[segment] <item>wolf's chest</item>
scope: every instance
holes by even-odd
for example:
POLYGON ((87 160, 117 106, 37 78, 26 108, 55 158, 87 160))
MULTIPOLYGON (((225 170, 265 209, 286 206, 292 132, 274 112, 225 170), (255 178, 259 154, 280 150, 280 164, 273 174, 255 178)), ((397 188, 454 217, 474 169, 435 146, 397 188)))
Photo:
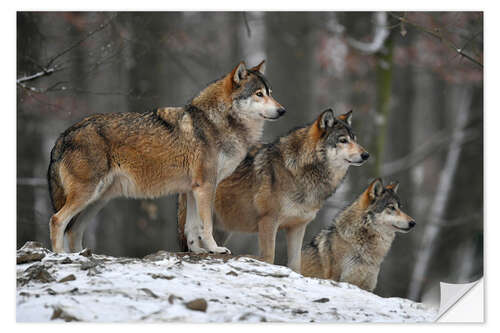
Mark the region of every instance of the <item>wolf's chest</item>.
POLYGON ((305 203, 299 202, 293 198, 289 198, 288 196, 284 196, 281 202, 281 215, 287 220, 310 221, 314 219, 319 209, 316 206, 305 203))
POLYGON ((217 165, 217 184, 232 174, 236 168, 243 159, 245 155, 246 151, 241 150, 243 149, 239 149, 229 154, 223 151, 219 152, 218 156, 217 165))

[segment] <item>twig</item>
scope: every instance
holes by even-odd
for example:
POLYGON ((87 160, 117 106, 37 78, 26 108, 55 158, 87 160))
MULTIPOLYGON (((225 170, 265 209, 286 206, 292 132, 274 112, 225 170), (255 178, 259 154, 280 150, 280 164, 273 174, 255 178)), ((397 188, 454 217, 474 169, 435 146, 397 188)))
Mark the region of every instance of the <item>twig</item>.
POLYGON ((242 12, 243 19, 247 32, 248 37, 251 38, 251 30, 247 19, 246 12, 242 12))
POLYGON ((17 84, 22 88, 27 90, 30 92, 41 94, 53 91, 61 91, 66 90, 66 87, 64 86, 59 89, 54 89, 58 86, 64 83, 68 83, 68 81, 59 81, 54 84, 50 86, 47 88, 41 88, 32 86, 28 86, 28 85, 22 82, 18 82, 17 84))
POLYGON ((425 27, 419 25, 405 18, 392 13, 388 14, 397 19, 401 22, 411 26, 421 31, 426 33, 435 38, 440 40, 444 45, 453 50, 466 59, 470 61, 479 67, 483 68, 483 64, 469 55, 464 52, 463 48, 458 47, 454 42, 444 37, 439 31, 440 30, 434 31, 429 29, 425 27))
POLYGON ((87 40, 95 34, 110 25, 112 21, 116 18, 116 14, 115 14, 106 22, 101 24, 99 27, 88 33, 85 37, 74 43, 70 46, 57 54, 51 58, 48 62, 47 67, 51 66, 51 65, 54 61, 77 47, 87 40))
POLYGON ((375 29, 374 34, 373 41, 369 43, 361 42, 352 38, 348 38, 347 41, 351 47, 366 53, 375 53, 382 49, 385 41, 388 37, 390 33, 387 24, 387 13, 383 12, 377 12, 373 14, 375 19, 374 26, 375 29))
POLYGON ((49 60, 45 66, 41 66, 28 57, 35 65, 41 69, 41 71, 34 74, 24 76, 16 80, 17 84, 24 88, 32 91, 43 90, 43 89, 25 86, 23 83, 28 81, 32 81, 39 78, 44 76, 48 76, 56 72, 65 69, 57 65, 53 65, 54 61, 61 57, 80 45, 91 37, 98 32, 102 30, 108 26, 117 15, 113 15, 107 22, 103 23, 97 28, 86 35, 86 36, 60 52, 54 56, 49 60))
MULTIPOLYGON (((436 134, 426 142, 418 147, 416 150, 401 158, 384 164, 381 173, 383 177, 385 177, 414 167, 431 155, 439 151, 446 146, 453 140, 453 136, 445 136, 444 131, 443 131, 436 134)), ((474 129, 464 131, 462 138, 456 142, 459 146, 469 142, 477 139, 481 137, 481 132, 474 129)))
MULTIPOLYGON (((199 79, 198 81, 196 77, 186 65, 171 51, 170 51, 169 47, 165 47, 167 48, 160 48, 160 52, 164 53, 165 54, 182 70, 183 70, 186 75, 193 83, 198 84, 199 84, 199 79)), ((124 41, 137 44, 138 45, 142 46, 147 49, 146 53, 150 51, 150 46, 142 41, 135 39, 127 37, 121 37, 124 41)))
POLYGON ((43 76, 47 76, 53 74, 56 70, 56 68, 54 67, 52 68, 44 69, 41 71, 37 73, 19 78, 16 82, 18 84, 20 84, 27 81, 31 81, 43 76))

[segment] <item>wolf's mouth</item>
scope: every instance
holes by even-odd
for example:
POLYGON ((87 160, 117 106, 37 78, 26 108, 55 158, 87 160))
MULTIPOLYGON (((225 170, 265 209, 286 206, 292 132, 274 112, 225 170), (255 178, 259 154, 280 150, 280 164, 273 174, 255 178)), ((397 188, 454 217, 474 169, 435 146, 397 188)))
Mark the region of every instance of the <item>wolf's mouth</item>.
POLYGON ((408 232, 409 231, 413 228, 412 227, 404 228, 398 227, 394 225, 392 225, 393 227, 399 230, 408 232))
POLYGON ((360 166, 365 162, 364 160, 355 162, 347 159, 344 160, 346 161, 350 164, 356 166, 360 166))
POLYGON ((274 117, 267 117, 262 114, 259 113, 259 115, 263 118, 267 120, 276 120, 282 116, 279 115, 277 116, 273 118, 274 117))

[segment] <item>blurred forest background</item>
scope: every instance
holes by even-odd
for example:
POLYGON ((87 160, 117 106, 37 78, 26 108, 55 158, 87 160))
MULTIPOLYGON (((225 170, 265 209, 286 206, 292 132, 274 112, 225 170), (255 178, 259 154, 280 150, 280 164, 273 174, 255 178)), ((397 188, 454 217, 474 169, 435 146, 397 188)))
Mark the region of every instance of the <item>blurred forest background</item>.
MULTIPOLYGON (((404 210, 417 220, 417 227, 409 234, 398 234, 382 266, 376 293, 383 296, 396 296, 438 303, 440 281, 455 283, 477 280, 483 273, 483 15, 478 12, 131 12, 17 12, 17 247, 29 240, 37 240, 50 247, 48 222, 52 212, 46 179, 50 151, 58 135, 73 123, 93 113, 145 111, 158 106, 182 106, 208 83, 229 72, 241 59, 253 66, 263 59, 267 60, 266 74, 273 87, 273 95, 288 111, 285 117, 265 127, 264 141, 270 141, 296 126, 310 122, 323 110, 331 106, 337 114, 353 109, 353 126, 359 141, 372 155, 368 163, 359 168, 351 167, 346 181, 329 200, 308 228, 304 242, 308 242, 322 228, 329 224, 336 214, 359 195, 373 177, 382 176, 384 181, 399 180, 404 210)), ((115 199, 104 208, 87 230, 83 244, 98 253, 119 256, 142 256, 157 250, 177 251, 175 196, 153 200, 115 199)), ((234 254, 258 254, 256 235, 234 234, 226 244, 234 254)), ((278 237, 277 263, 286 264, 286 241, 281 232, 278 237)))

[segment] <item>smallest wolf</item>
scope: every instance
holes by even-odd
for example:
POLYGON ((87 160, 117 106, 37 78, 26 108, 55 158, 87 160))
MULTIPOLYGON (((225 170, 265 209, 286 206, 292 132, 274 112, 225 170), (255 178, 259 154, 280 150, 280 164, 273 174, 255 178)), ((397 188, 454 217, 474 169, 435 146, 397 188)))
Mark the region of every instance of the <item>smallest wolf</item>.
POLYGON ((380 266, 392 243, 396 232, 408 232, 416 225, 415 221, 401 210, 402 206, 397 192, 399 184, 394 182, 384 188, 380 178, 374 180, 358 199, 345 209, 327 229, 321 231, 302 252, 302 258, 301 273, 305 276, 331 279, 341 282, 347 282, 369 291, 373 291, 376 286, 380 266))

